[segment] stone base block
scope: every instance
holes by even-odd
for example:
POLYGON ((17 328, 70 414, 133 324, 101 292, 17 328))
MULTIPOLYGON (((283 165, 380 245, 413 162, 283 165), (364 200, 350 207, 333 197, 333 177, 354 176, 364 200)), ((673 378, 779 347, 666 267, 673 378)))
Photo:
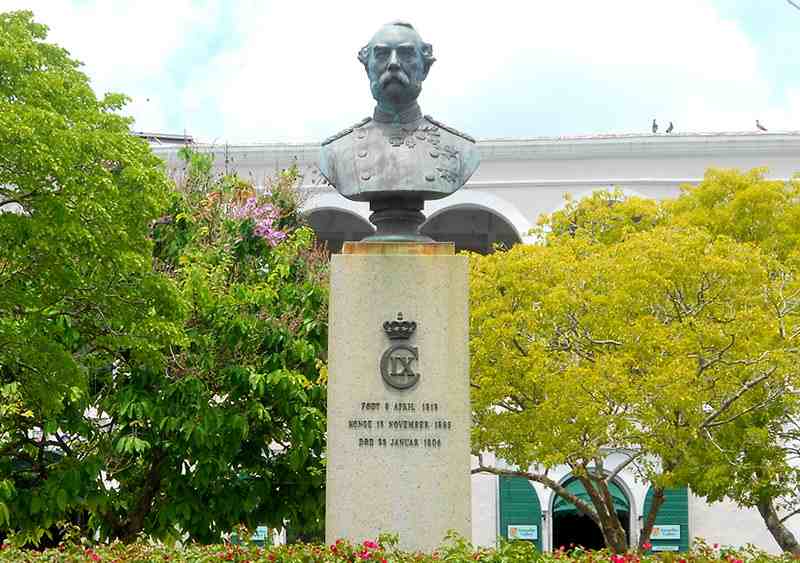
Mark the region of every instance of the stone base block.
POLYGON ((341 537, 357 542, 376 538, 380 532, 398 533, 404 549, 431 550, 440 544, 449 529, 470 538, 470 477, 469 436, 470 414, 468 368, 468 292, 467 257, 453 255, 452 244, 347 243, 344 254, 332 257, 329 350, 326 540, 330 543, 341 537))

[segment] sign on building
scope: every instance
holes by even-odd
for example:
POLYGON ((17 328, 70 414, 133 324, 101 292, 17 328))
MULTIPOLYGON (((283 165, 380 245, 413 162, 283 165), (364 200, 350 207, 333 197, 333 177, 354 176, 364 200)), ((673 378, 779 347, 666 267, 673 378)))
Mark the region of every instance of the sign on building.
POLYGON ((681 538, 680 525, 656 525, 652 527, 651 540, 677 540, 681 538))
POLYGON ((507 536, 509 540, 527 540, 536 541, 538 538, 538 526, 534 525, 509 525, 507 528, 507 536))

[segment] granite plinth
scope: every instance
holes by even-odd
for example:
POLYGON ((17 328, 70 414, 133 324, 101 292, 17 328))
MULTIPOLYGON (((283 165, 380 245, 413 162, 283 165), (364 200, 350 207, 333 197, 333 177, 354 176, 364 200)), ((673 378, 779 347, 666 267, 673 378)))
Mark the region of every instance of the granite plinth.
POLYGON ((340 537, 359 542, 385 532, 398 533, 402 547, 428 551, 440 545, 447 531, 452 529, 469 539, 471 531, 469 432, 470 418, 468 363, 468 258, 454 255, 451 243, 346 243, 343 254, 332 257, 330 302, 326 516, 326 540, 331 543, 340 537), (387 321, 396 321, 399 312, 404 320, 417 323, 410 337, 390 339, 382 326, 387 321), (408 347, 394 354, 405 357, 387 362, 389 374, 381 374, 381 358, 398 343, 408 347), (393 388, 394 377, 405 380, 404 370, 420 374, 417 383, 406 389, 393 388), (417 350, 417 358, 412 360, 411 350, 417 350))

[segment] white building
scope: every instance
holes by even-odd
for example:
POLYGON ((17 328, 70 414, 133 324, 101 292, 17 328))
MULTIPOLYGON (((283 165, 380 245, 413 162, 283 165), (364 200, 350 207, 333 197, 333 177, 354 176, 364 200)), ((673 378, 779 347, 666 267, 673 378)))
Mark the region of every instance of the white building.
MULTIPOLYGON (((455 241, 457 248, 488 252, 497 241, 509 245, 530 240, 527 235, 539 216, 562 207, 567 192, 577 199, 598 189, 617 187, 629 194, 658 199, 677 196, 681 184, 699 182, 707 168, 767 168, 769 178, 787 180, 800 170, 800 131, 760 133, 744 132, 661 135, 617 135, 578 137, 488 140, 478 142, 483 163, 467 185, 451 197, 425 204, 427 219, 422 231, 436 239, 455 241)), ((212 147, 195 144, 196 149, 214 154, 216 166, 252 178, 257 185, 281 169, 296 163, 303 176, 302 188, 308 195, 303 206, 316 233, 336 252, 344 240, 357 240, 371 232, 368 204, 349 202, 321 181, 317 167, 319 144, 261 144, 212 147)), ((575 509, 557 498, 548 488, 522 479, 481 475, 473 477, 473 539, 476 544, 490 545, 511 526, 527 526, 526 531, 535 534, 538 547, 548 550, 570 542, 585 543, 588 525, 577 516, 575 509)), ((662 533, 651 542, 659 549, 683 549, 697 537, 723 545, 753 544, 770 551, 780 551, 755 510, 740 509, 730 503, 709 505, 686 490, 671 491, 657 521, 662 533)), ((623 471, 616 480, 615 496, 620 514, 626 514, 629 536, 635 542, 648 507, 648 489, 629 472, 623 471)), ((178 145, 160 144, 152 147, 172 168, 179 168, 178 145)), ((550 475, 564 484, 571 481, 566 469, 550 475)), ((795 534, 800 532, 800 517, 788 521, 795 534)))

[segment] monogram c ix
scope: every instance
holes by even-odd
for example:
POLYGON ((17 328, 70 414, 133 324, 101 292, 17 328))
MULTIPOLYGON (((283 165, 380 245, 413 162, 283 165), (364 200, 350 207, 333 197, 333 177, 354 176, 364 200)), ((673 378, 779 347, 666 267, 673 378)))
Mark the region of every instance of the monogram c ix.
MULTIPOLYGON (((388 385, 396 389, 409 389, 416 385, 421 375, 417 372, 419 356, 418 348, 404 342, 400 342, 389 347, 382 355, 380 361, 381 376, 388 385)), ((383 325, 384 330, 390 341, 407 341, 416 330, 417 324, 413 321, 403 320, 403 314, 399 312, 395 321, 386 321, 383 325)))

